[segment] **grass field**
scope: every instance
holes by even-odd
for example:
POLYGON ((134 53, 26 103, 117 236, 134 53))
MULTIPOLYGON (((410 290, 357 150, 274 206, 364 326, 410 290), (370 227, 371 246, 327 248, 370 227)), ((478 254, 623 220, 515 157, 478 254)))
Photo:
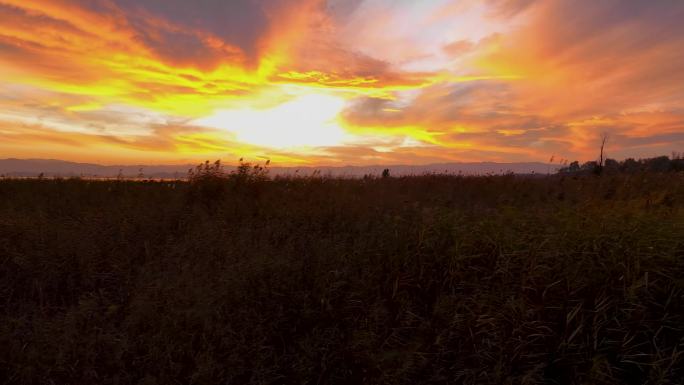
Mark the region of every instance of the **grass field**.
POLYGON ((522 177, 509 175, 480 177, 430 175, 398 178, 336 179, 319 177, 269 180, 262 178, 208 178, 187 182, 156 182, 60 180, 0 180, 0 384, 681 384, 684 377, 684 173, 638 173, 631 175, 522 177))

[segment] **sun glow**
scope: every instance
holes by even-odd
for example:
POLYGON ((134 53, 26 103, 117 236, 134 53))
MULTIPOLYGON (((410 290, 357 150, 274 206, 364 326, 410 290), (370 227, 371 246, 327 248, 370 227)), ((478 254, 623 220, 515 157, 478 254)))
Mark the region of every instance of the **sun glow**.
POLYGON ((552 153, 568 159, 593 159, 601 132, 612 134, 610 157, 653 157, 684 147, 684 69, 684 24, 680 22, 684 2, 589 2, 578 7, 570 0, 544 2, 504 0, 474 1, 453 0, 409 1, 367 0, 205 1, 198 5, 186 0, 113 0, 93 2, 78 0, 0 0, 0 157, 53 158, 80 162, 120 164, 191 162, 220 158, 263 157, 290 164, 386 164, 467 161, 546 161, 552 153))
POLYGON ((344 99, 336 96, 320 94, 311 94, 298 97, 272 108, 260 109, 251 107, 231 110, 220 110, 210 116, 192 121, 193 125, 222 129, 234 134, 236 141, 275 149, 340 146, 350 137, 339 124, 338 116, 346 104, 344 99))

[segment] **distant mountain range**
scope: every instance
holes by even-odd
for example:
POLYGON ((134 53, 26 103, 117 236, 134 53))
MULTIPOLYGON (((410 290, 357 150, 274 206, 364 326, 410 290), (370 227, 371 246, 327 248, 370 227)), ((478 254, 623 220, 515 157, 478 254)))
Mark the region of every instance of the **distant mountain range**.
MULTIPOLYGON (((440 173, 473 175, 513 173, 520 174, 544 174, 556 172, 557 166, 539 162, 511 163, 477 162, 479 163, 445 163, 422 165, 386 165, 364 166, 316 167, 269 167, 270 175, 310 175, 316 171, 323 175, 355 177, 366 175, 380 175, 384 169, 389 169, 391 174, 395 176, 408 175, 419 175, 427 173, 440 173)), ((47 177, 92 177, 113 178, 120 176, 127 178, 183 178, 187 176, 188 170, 196 166, 191 164, 179 165, 104 165, 85 163, 79 163, 48 159, 0 159, 0 174, 9 177, 35 177, 42 174, 47 177)), ((226 170, 230 170, 231 166, 226 166, 226 170)))

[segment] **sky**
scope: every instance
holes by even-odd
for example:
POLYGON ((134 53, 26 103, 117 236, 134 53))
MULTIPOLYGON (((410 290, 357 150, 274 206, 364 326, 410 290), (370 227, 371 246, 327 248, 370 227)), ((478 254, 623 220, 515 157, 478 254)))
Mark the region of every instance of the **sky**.
POLYGON ((608 136, 607 156, 618 159, 656 156, 684 150, 684 11, 684 1, 673 0, 243 0, 0 0, 0 158, 46 158, 106 164, 179 164, 219 159, 233 163, 240 158, 257 161, 268 159, 276 165, 351 165, 494 161, 498 162, 595 160, 603 134, 608 136))

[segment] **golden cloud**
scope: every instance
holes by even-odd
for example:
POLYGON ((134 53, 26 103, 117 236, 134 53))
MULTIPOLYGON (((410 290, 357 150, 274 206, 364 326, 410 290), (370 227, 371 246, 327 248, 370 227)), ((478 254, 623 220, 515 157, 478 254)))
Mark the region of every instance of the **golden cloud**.
POLYGON ((272 156, 289 163, 386 162, 402 163, 459 160, 547 160, 552 153, 567 158, 592 158, 598 136, 610 132, 613 156, 648 156, 680 149, 684 142, 684 56, 680 47, 684 46, 684 6, 674 2, 610 1, 582 5, 566 0, 539 2, 516 0, 467 1, 442 4, 415 3, 392 6, 383 0, 345 2, 317 0, 250 0, 190 2, 178 0, 0 0, 0 114, 3 155, 35 157, 89 158, 121 161, 192 159, 247 155, 272 156), (260 113, 291 134, 286 145, 274 146, 274 140, 257 140, 243 132, 274 132, 251 126, 256 120, 236 118, 260 113), (294 101, 307 100, 310 112, 333 98, 338 109, 326 121, 313 124, 305 112, 294 114, 281 112, 294 101), (312 141, 329 124, 345 132, 333 146, 329 140, 312 141), (298 139, 302 144, 321 143, 290 148, 298 139), (213 126, 197 126, 196 122, 211 122, 213 126), (217 121, 226 116, 236 121, 217 121))

